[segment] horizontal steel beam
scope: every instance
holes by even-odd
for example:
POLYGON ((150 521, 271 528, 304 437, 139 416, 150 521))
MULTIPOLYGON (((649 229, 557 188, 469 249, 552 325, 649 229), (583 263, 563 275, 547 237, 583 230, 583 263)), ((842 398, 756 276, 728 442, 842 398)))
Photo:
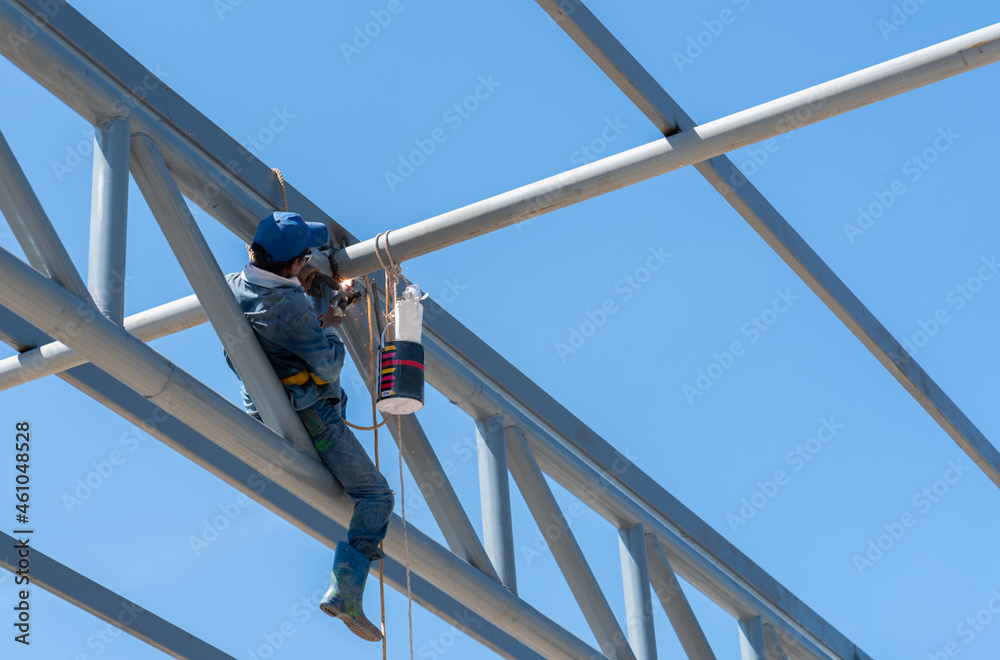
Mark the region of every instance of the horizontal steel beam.
POLYGON ((36 585, 127 633, 174 658, 197 660, 235 660, 227 654, 112 591, 61 564, 42 552, 32 547, 28 549, 26 557, 19 555, 17 548, 18 539, 0 532, 0 566, 13 573, 20 569, 19 562, 27 558, 30 582, 14 590, 30 590, 29 584, 36 585))
MULTIPOLYGON (((353 516, 353 502, 344 494, 341 486, 319 462, 304 454, 199 381, 102 316, 92 314, 90 319, 66 312, 79 306, 80 300, 6 251, 0 248, 0 278, 19 282, 19 287, 0 287, 0 303, 36 326, 43 327, 129 387, 173 415, 182 417, 185 423, 255 469, 271 475, 271 479, 346 527, 353 516)), ((409 563, 412 570, 546 657, 569 659, 597 655, 595 650, 412 526, 408 531, 409 563)), ((405 558, 401 520, 394 515, 385 542, 385 552, 399 562, 405 558)))
MULTIPOLYGON (((86 359, 61 342, 51 342, 22 352, 18 355, 0 360, 0 391, 87 363, 86 359)), ((143 342, 149 342, 206 322, 207 317, 196 296, 191 295, 127 317, 124 321, 124 328, 143 342)))
MULTIPOLYGON (((401 262, 621 188, 672 171, 923 86, 1000 60, 1000 24, 996 24, 696 127, 455 210, 392 231, 380 243, 380 250, 388 248, 394 261, 401 262)), ((339 250, 335 258, 342 277, 354 277, 380 269, 374 238, 339 250)))

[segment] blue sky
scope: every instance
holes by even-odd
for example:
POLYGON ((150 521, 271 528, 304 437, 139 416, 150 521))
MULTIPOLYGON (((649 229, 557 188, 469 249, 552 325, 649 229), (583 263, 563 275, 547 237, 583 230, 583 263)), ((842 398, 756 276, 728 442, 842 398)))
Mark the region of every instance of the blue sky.
MULTIPOLYGON (((408 262, 403 273, 872 657, 996 659, 1000 641, 1000 578, 1000 493, 921 407, 693 169, 687 168, 408 262), (893 529, 898 537, 869 565, 858 559, 893 529)), ((72 5, 208 117, 359 237, 368 238, 656 139, 656 130, 534 3, 370 1, 328 3, 189 0, 141 5, 107 0, 72 5), (385 24, 367 42, 356 35, 379 16, 385 24), (400 165, 430 139, 433 152, 400 165)), ((730 154, 751 180, 893 334, 913 346, 917 361, 995 445, 1000 434, 997 326, 1000 320, 997 106, 1000 70, 994 65, 787 134, 769 152, 758 145, 730 154), (885 207, 870 223, 861 211, 885 207)), ((51 377, 0 394, 3 424, 31 420, 34 542, 39 550, 242 660, 271 647, 274 658, 377 657, 379 647, 356 641, 341 624, 301 604, 325 586, 331 552, 275 516, 63 382, 51 377), (227 510, 231 522, 207 548, 194 548, 191 539, 227 510)), ((995 3, 984 1, 794 3, 747 0, 680 3, 593 1, 590 8, 695 120, 702 123, 997 22, 995 3)), ((81 272, 86 273, 90 196, 90 125, 5 60, 0 60, 0 126, 81 272)), ((33 595, 33 645, 27 651, 3 636, 4 657, 134 660, 166 656, 37 588, 33 595)), ((130 189, 126 315, 182 297, 192 292, 134 184, 130 189)), ((520 595, 585 640, 593 639, 524 505, 512 487, 520 595)), ((419 417, 478 528, 479 496, 472 420, 432 390, 419 417)), ((153 347, 236 403, 239 387, 209 326, 155 341, 153 347)), ((616 532, 589 510, 570 520, 615 611, 624 619, 616 532)), ((416 658, 489 658, 493 654, 418 607, 413 617, 416 658)), ((719 659, 739 653, 735 620, 693 589, 688 593, 719 659)), ((243 267, 243 244, 199 208, 195 215, 226 273, 243 267)), ((390 658, 407 656, 406 597, 387 590, 390 658)), ((659 607, 655 622, 661 657, 679 657, 680 647, 659 607)), ((344 382, 352 401, 348 418, 362 421, 367 400, 348 366, 344 382)), ((428 508, 412 499, 407 519, 440 540, 428 508)), ((388 440, 381 451, 385 475, 398 488, 395 448, 388 440)), ((0 224, 0 246, 22 255, 6 224, 0 224)), ((568 512, 575 498, 554 485, 559 502, 568 512)), ((12 579, 0 575, 5 604, 13 597, 12 579)), ((376 589, 368 588, 367 609, 377 613, 376 589)))

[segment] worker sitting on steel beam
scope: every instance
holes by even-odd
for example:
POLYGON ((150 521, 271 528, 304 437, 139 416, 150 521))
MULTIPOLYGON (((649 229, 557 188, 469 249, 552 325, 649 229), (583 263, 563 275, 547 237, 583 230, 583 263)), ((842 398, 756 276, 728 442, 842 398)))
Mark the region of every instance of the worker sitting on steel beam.
MULTIPOLYGON (((337 329, 343 317, 337 316, 333 306, 317 311, 306 292, 317 269, 305 266, 311 249, 328 243, 328 229, 321 223, 306 223, 297 213, 277 212, 261 220, 249 251, 250 262, 241 273, 228 274, 227 281, 277 374, 325 466, 338 479, 355 504, 347 541, 336 544, 331 585, 319 605, 327 614, 342 619, 355 635, 374 642, 382 638, 381 630, 365 617, 362 599, 370 562, 384 557, 379 548, 394 507, 394 497, 386 481, 344 421, 346 394, 340 386, 340 375, 347 351, 337 329)), ((244 385, 240 386, 246 411, 259 419, 259 414, 244 385)))

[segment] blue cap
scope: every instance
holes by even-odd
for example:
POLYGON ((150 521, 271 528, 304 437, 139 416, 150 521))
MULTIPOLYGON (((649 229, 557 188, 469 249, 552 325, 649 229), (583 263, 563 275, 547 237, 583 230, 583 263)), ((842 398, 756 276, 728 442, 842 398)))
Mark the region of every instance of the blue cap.
POLYGON ((328 227, 320 223, 307 223, 297 213, 277 212, 261 220, 257 228, 253 241, 263 247, 267 252, 271 260, 277 262, 288 261, 297 257, 310 248, 322 246, 329 241, 328 227))

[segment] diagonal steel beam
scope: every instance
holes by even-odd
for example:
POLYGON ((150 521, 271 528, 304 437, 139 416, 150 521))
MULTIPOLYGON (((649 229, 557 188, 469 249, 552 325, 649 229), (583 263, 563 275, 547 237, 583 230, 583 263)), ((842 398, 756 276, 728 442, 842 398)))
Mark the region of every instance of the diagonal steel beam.
POLYGON ((4 136, 0 132, 0 210, 32 266, 49 278, 65 287, 89 306, 93 306, 93 301, 82 278, 57 234, 4 136))
POLYGON ((510 471, 527 505, 603 652, 610 658, 617 660, 636 660, 626 637, 617 621, 599 584, 531 452, 520 429, 511 425, 505 429, 508 460, 510 471))
POLYGON ((319 458, 305 429, 290 404, 288 397, 258 339, 235 299, 216 260, 165 164, 155 143, 147 135, 137 134, 132 139, 131 147, 133 176, 187 278, 201 301, 220 340, 251 396, 266 425, 297 446, 306 454, 319 458))
MULTIPOLYGON (((695 165, 697 169, 814 292, 970 457, 996 485, 1000 487, 1000 453, 976 426, 903 348, 891 334, 725 155, 695 165)), ((664 134, 694 134, 702 131, 580 0, 536 0, 543 8, 664 134)), ((884 70, 886 86, 893 91, 909 69, 917 69, 926 64, 926 55, 932 51, 960 57, 955 63, 961 70, 966 63, 961 41, 951 40, 891 61, 897 64, 884 70)), ((814 88, 818 93, 804 107, 804 119, 782 119, 790 130, 814 122, 814 115, 826 115, 836 101, 818 92, 828 84, 814 88)), ((996 39, 1000 29, 1000 24, 971 33, 976 36, 967 46, 974 52, 981 52, 984 47, 997 52, 997 46, 980 43, 979 37, 996 39)), ((849 94, 845 84, 859 74, 838 79, 844 82, 843 94, 849 94)), ((865 71, 878 70, 886 65, 879 65, 865 71)))
MULTIPOLYGON (((174 658, 197 660, 235 660, 227 654, 112 591, 76 572, 36 549, 31 548, 29 557, 30 565, 30 582, 61 598, 174 658)), ((13 573, 18 570, 20 558, 15 550, 18 540, 0 531, 0 543, 4 547, 0 554, 0 566, 13 573)))
POLYGON ((689 660, 715 660, 715 656, 682 588, 657 538, 650 533, 645 539, 649 568, 650 580, 655 587, 654 591, 660 601, 689 660))
MULTIPOLYGON (((0 287, 0 303, 33 324, 44 328, 124 383, 171 414, 183 417, 186 423, 241 460, 264 473, 303 500, 346 526, 353 515, 353 503, 339 484, 323 466, 244 413, 227 400, 104 317, 95 313, 88 318, 66 312, 75 309, 81 302, 61 286, 44 277, 9 252, 0 247, 0 278, 19 281, 19 288, 0 287)), ((530 647, 548 657, 569 659, 592 656, 595 650, 453 554, 442 550, 441 546, 413 526, 408 531, 409 553, 405 550, 400 517, 393 516, 385 542, 385 553, 400 562, 408 556, 411 569, 530 647)))
MULTIPOLYGON (((331 549, 347 537, 347 531, 341 524, 268 478, 269 471, 260 472, 234 456, 139 394, 91 364, 86 364, 58 374, 61 379, 155 437, 166 445, 299 528, 331 549)), ((462 630, 487 647, 508 658, 542 660, 541 656, 420 576, 411 573, 412 593, 415 601, 448 623, 462 630)), ((0 305, 0 339, 19 350, 32 345, 50 342, 52 338, 0 305)), ((406 570, 403 564, 391 558, 384 561, 386 582, 400 593, 406 592, 406 570)), ((374 565, 371 572, 378 574, 374 565)))

